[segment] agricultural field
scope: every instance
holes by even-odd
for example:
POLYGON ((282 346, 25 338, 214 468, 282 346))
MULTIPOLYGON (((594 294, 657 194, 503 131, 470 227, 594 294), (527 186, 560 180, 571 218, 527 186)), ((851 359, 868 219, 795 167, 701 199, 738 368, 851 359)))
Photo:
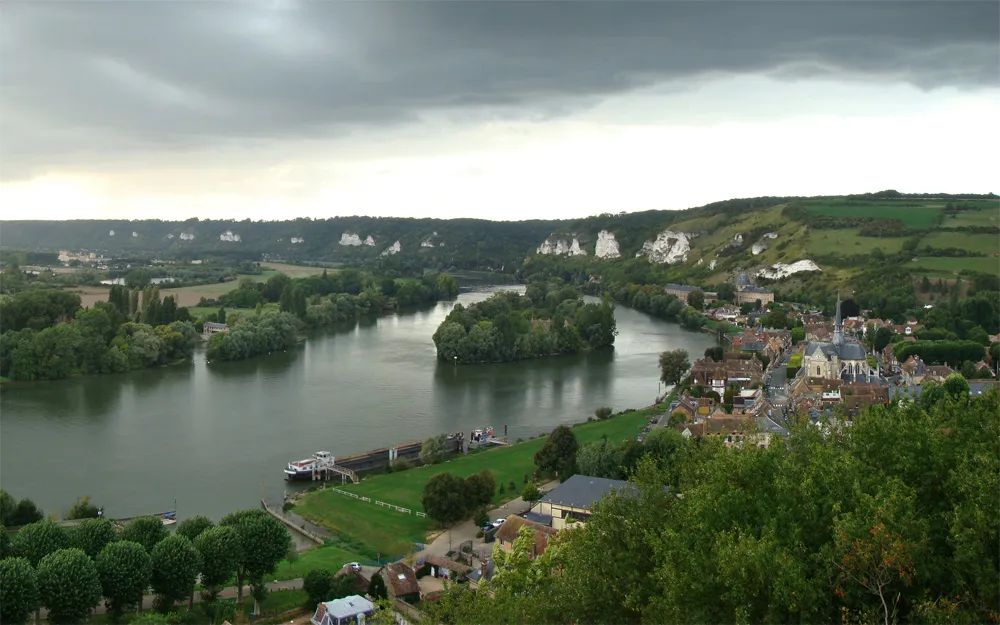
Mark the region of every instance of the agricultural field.
POLYGON ((981 208, 977 210, 964 210, 960 212, 954 217, 945 216, 940 228, 979 227, 996 227, 1000 226, 1000 208, 995 203, 991 206, 981 208))
POLYGON ((1000 250, 1000 236, 988 234, 972 234, 965 232, 940 230, 929 234, 920 239, 920 247, 928 246, 941 249, 950 248, 958 248, 987 255, 996 255, 1000 250))
MULTIPOLYGON (((196 307, 201 298, 215 299, 237 288, 239 280, 248 277, 261 283, 277 273, 284 273, 292 278, 306 277, 322 273, 322 268, 307 267, 277 263, 260 263, 264 271, 259 275, 239 275, 237 280, 171 289, 161 287, 161 298, 172 294, 180 307, 196 307)), ((99 301, 106 301, 110 287, 104 286, 99 287, 82 286, 65 289, 81 296, 82 306, 88 307, 99 301)))
POLYGON ((870 217, 890 219, 897 219, 910 228, 929 229, 933 227, 935 219, 943 207, 941 203, 922 203, 911 201, 905 202, 918 204, 914 206, 905 206, 900 203, 889 201, 881 202, 849 203, 845 201, 839 202, 835 200, 825 203, 804 202, 803 207, 811 213, 843 217, 870 217))
POLYGON ((901 250, 905 239, 901 237, 890 238, 868 237, 863 237, 858 234, 858 230, 839 229, 835 230, 817 230, 813 229, 809 234, 804 243, 806 249, 816 255, 829 255, 848 256, 856 254, 869 254, 876 249, 880 249, 886 254, 895 253, 901 250))
POLYGON ((918 257, 917 261, 912 261, 903 266, 912 271, 921 270, 933 272, 939 272, 956 273, 962 270, 968 270, 983 273, 990 273, 995 274, 1000 273, 1000 260, 996 257, 918 257))

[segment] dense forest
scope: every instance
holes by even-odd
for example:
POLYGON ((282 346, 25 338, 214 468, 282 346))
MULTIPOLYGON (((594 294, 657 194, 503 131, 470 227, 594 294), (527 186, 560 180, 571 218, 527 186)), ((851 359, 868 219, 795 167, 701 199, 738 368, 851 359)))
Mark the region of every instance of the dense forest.
POLYGON ((956 374, 927 398, 864 411, 849 428, 832 424, 797 424, 782 442, 728 447, 718 438, 688 440, 674 430, 658 430, 640 455, 630 446, 603 441, 586 445, 576 452, 576 465, 607 477, 621 477, 624 466, 635 491, 619 490, 595 505, 590 518, 550 540, 541 555, 533 560, 536 544, 531 528, 523 528, 511 554, 495 549, 496 576, 475 590, 457 584, 425 607, 437 621, 447 623, 989 623, 1000 619, 1000 537, 997 532, 1000 504, 1000 395, 995 389, 970 399, 968 383, 956 374))
POLYGON ((433 337, 439 360, 462 363, 503 362, 560 354, 568 354, 613 345, 617 333, 613 305, 608 300, 601 303, 585 303, 577 290, 571 287, 555 288, 547 283, 532 283, 524 295, 509 291, 497 293, 483 301, 472 304, 467 307, 457 304, 438 328, 433 337))

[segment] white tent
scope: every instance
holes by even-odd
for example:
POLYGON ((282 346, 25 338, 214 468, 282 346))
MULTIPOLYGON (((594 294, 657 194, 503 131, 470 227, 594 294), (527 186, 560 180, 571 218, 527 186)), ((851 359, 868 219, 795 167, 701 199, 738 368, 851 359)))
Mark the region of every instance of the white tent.
POLYGON ((343 598, 318 604, 315 614, 311 619, 312 625, 347 625, 364 623, 365 619, 373 615, 375 607, 373 603, 358 595, 353 595, 343 598))

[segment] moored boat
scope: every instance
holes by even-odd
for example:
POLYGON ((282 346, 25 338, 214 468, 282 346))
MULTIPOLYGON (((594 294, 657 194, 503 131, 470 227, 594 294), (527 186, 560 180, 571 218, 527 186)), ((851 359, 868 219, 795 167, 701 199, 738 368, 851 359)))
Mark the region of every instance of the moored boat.
POLYGON ((326 451, 321 451, 316 453, 310 458, 298 461, 290 462, 285 470, 286 479, 291 480, 311 480, 317 472, 327 471, 334 463, 334 459, 330 453, 326 451))

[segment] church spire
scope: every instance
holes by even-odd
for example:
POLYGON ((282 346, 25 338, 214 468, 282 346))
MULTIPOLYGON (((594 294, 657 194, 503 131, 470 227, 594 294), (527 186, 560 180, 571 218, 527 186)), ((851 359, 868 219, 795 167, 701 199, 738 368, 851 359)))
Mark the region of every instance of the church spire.
POLYGON ((838 298, 836 308, 835 326, 833 338, 833 343, 837 345, 844 345, 843 327, 843 323, 841 311, 841 298, 838 290, 838 298))

